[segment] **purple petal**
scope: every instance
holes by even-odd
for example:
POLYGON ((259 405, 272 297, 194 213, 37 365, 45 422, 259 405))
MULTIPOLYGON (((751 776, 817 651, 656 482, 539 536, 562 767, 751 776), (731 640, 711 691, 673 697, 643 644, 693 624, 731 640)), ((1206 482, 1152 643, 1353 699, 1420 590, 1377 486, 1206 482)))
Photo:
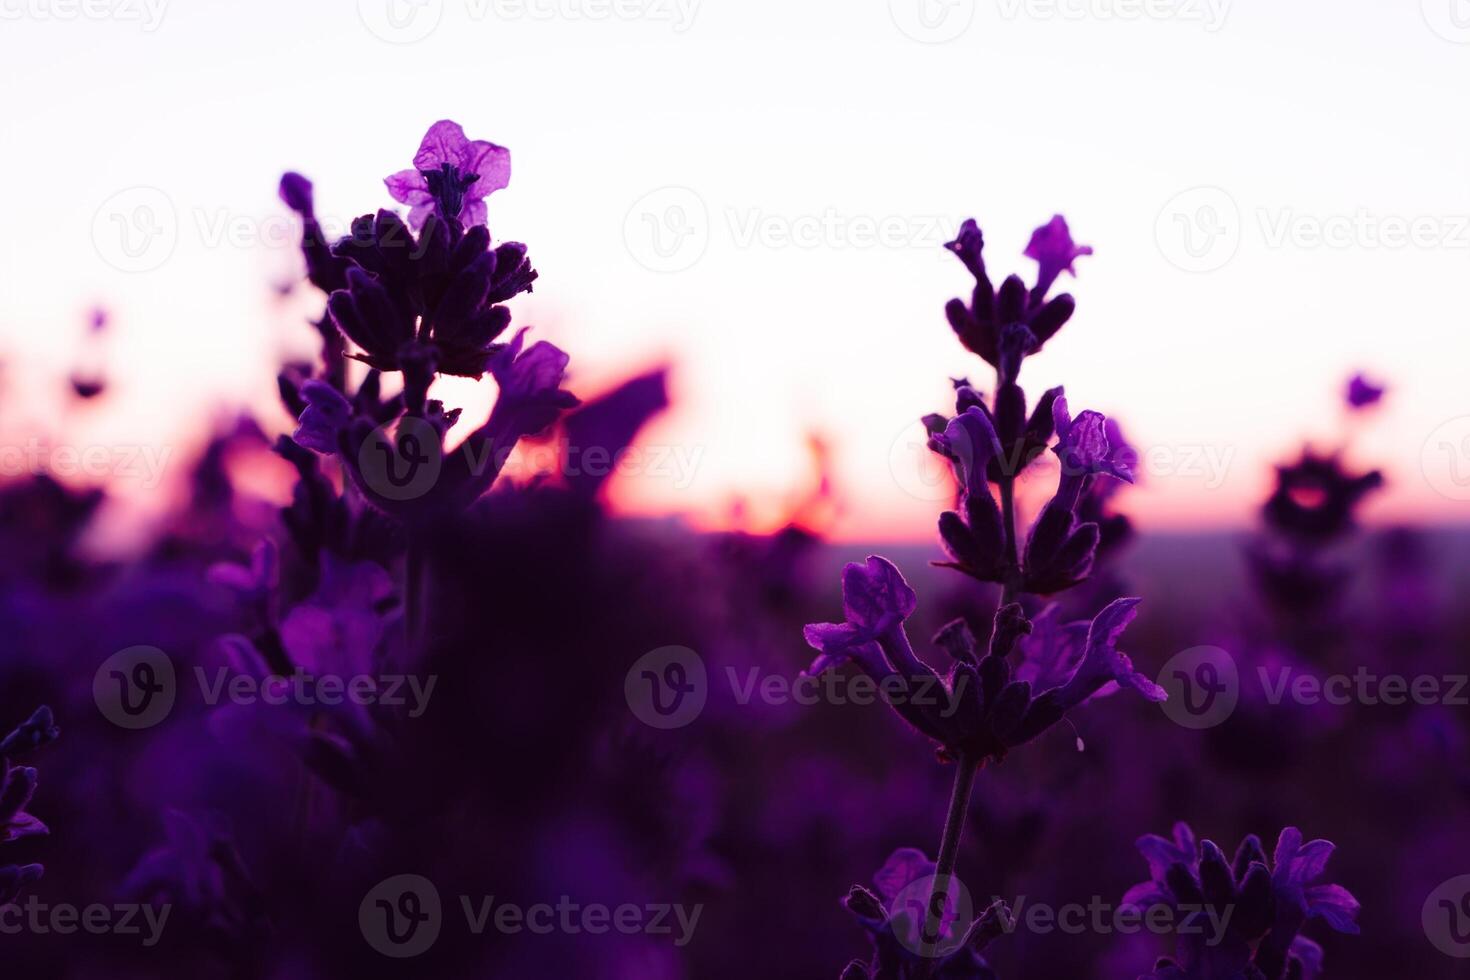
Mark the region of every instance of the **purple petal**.
POLYGON ((892 853, 882 868, 875 873, 873 881, 885 903, 890 902, 910 884, 935 873, 936 865, 920 850, 913 848, 899 848, 892 853))
POLYGON ((887 625, 885 621, 895 622, 906 620, 916 607, 917 597, 896 567, 890 562, 880 556, 870 556, 864 564, 850 563, 845 567, 843 577, 844 614, 851 624, 877 629, 887 625))
POLYGON ((426 180, 417 169, 405 169, 385 178, 384 182, 390 194, 396 201, 416 207, 433 201, 428 189, 426 180))
POLYGON ((1336 931, 1356 935, 1360 930, 1355 920, 1360 909, 1360 905, 1353 895, 1341 886, 1332 884, 1312 887, 1305 890, 1304 897, 1308 914, 1322 918, 1336 931))

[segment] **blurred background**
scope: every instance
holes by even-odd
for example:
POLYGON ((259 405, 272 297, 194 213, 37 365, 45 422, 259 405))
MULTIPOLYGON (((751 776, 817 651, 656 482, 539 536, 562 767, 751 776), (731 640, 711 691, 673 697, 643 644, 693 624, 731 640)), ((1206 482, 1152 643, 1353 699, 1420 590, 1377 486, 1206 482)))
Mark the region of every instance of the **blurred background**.
MULTIPOLYGON (((389 203, 380 178, 406 165, 427 123, 446 117, 513 151, 513 182, 489 202, 493 233, 530 243, 543 276, 518 316, 572 353, 575 388, 593 392, 635 369, 671 363, 674 408, 647 436, 683 464, 618 482, 613 499, 629 513, 685 513, 700 526, 772 529, 805 486, 811 434, 823 439, 843 505, 830 531, 845 539, 927 538, 936 482, 912 475, 924 456, 916 419, 944 406, 946 378, 975 370, 943 323, 942 302, 965 291, 965 273, 941 247, 965 216, 980 219, 1001 270, 1031 268, 1018 254, 1031 229, 1059 211, 1096 254, 1078 264, 1079 312, 1064 343, 1032 363, 1033 384, 1066 383, 1074 403, 1120 415, 1148 463, 1138 519, 1146 528, 1239 526, 1300 432, 1330 449, 1343 439, 1343 415, 1328 408, 1351 369, 1393 385, 1394 395, 1361 443, 1394 477, 1369 510, 1375 520, 1461 521, 1470 492, 1466 316, 1455 292, 1470 259, 1470 136, 1455 120, 1453 96, 1470 78, 1470 35, 1453 0, 1260 3, 1237 0, 815 0, 799 4, 697 0, 371 0, 322 4, 109 0, 85 9, 37 0, 6 0, 0 68, 12 97, 1 112, 11 229, 1 245, 0 351, 23 398, 1 423, 10 433, 57 422, 55 406, 24 366, 71 367, 92 305, 111 311, 112 409, 80 439, 188 448, 224 409, 269 406, 278 357, 308 350, 319 296, 277 292, 299 272, 294 219, 274 197, 279 172, 294 167, 314 179, 323 224, 341 231, 356 214, 389 203)), ((445 399, 483 412, 492 384, 448 385, 445 399)), ((131 488, 132 505, 158 514, 162 497, 131 488)))

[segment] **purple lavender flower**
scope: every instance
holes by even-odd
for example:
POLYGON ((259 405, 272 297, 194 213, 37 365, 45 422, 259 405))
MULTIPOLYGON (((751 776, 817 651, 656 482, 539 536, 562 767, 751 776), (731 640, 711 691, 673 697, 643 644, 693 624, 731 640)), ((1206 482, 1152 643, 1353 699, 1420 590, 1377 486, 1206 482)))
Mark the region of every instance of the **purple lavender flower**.
POLYGON ((1024 254, 1038 262, 1038 281, 1032 292, 1032 302, 1036 303, 1044 298, 1051 286, 1063 271, 1075 277, 1074 263, 1077 258, 1094 254, 1091 246, 1077 246, 1072 238, 1068 225, 1064 217, 1058 214, 1053 217, 1049 223, 1036 229, 1033 233, 1024 254))
POLYGON ((1376 404, 1383 398, 1387 387, 1373 383, 1363 373, 1357 373, 1349 381, 1345 395, 1348 406, 1353 410, 1362 410, 1376 404))
POLYGON ((921 899, 912 903, 903 901, 914 884, 934 875, 937 865, 921 851, 910 847, 895 850, 872 880, 878 893, 854 884, 842 903, 869 935, 874 951, 872 962, 853 961, 844 969, 840 980, 996 980, 997 976, 980 954, 988 944, 1012 927, 1010 912, 1004 902, 997 901, 972 922, 958 921, 959 908, 951 895, 934 926, 943 940, 943 950, 934 957, 922 956, 921 930, 925 928, 922 896, 907 896, 921 899))
POLYGON ((336 388, 322 381, 309 380, 299 389, 305 406, 299 414, 299 424, 292 438, 300 445, 323 454, 331 454, 337 451, 340 434, 347 428, 354 415, 353 406, 336 388))
POLYGON ((37 785, 37 771, 31 767, 12 767, 6 764, 4 773, 0 777, 0 842, 7 842, 30 836, 47 834, 50 830, 37 818, 23 810, 34 795, 37 785))
POLYGON ((393 212, 380 211, 375 218, 365 216, 354 223, 354 234, 334 248, 334 254, 354 262, 345 275, 346 286, 330 295, 327 308, 335 325, 360 350, 349 355, 383 371, 404 370, 406 383, 426 388, 426 379, 435 372, 480 378, 498 347, 492 342, 510 325, 511 313, 502 303, 531 288, 537 275, 527 259, 525 245, 509 242, 492 249, 489 231, 478 225, 461 234, 457 225, 432 222, 416 240, 393 212))
POLYGON ((1206 916, 1231 911, 1229 920, 1219 919, 1225 933, 1180 928, 1175 958, 1160 961, 1152 975, 1160 980, 1203 980, 1222 976, 1277 980, 1287 976, 1314 976, 1321 963, 1321 947, 1297 934, 1306 921, 1317 917, 1339 932, 1356 933, 1357 900, 1341 886, 1312 884, 1322 875, 1335 846, 1322 839, 1303 844, 1299 829, 1287 826, 1280 835, 1273 858, 1269 860, 1254 834, 1245 838, 1229 863, 1214 842, 1198 842, 1188 824, 1178 823, 1171 840, 1148 834, 1138 839, 1137 847, 1149 865, 1151 879, 1128 890, 1121 904, 1144 910, 1161 904, 1186 914, 1185 922, 1203 925, 1206 916))
POLYGON ((975 278, 976 285, 969 302, 954 298, 945 308, 951 326, 964 345, 992 365, 999 366, 1001 330, 1008 325, 1021 324, 1028 328, 1035 341, 1025 353, 1035 353, 1066 324, 1075 310, 1075 302, 1070 295, 1063 294, 1048 300, 1046 294, 1058 274, 1065 269, 1070 272, 1076 257, 1091 253, 1091 248, 1074 246, 1064 220, 1059 216, 1033 234, 1027 253, 1039 261, 1040 275, 1036 287, 1028 289, 1019 276, 1009 276, 997 290, 992 284, 983 257, 984 240, 981 230, 972 218, 964 222, 956 239, 945 246, 957 256, 975 278))
POLYGON ((1088 578, 1101 538, 1098 524, 1077 519, 1077 512, 1085 489, 1099 476, 1132 483, 1132 473, 1123 457, 1108 444, 1106 418, 1097 412, 1085 411, 1071 419, 1065 397, 1057 396, 1053 403, 1054 424, 1059 438, 1054 450, 1061 464, 1057 493, 1043 508, 1028 537, 1023 558, 1025 588, 1032 593, 1047 595, 1069 588, 1088 578))
POLYGON ((1112 683, 1131 688, 1153 702, 1165 700, 1165 692, 1133 668, 1130 658, 1116 649, 1119 636, 1136 615, 1137 599, 1121 599, 1107 606, 1088 626, 1078 651, 1065 653, 1065 663, 1044 675, 1047 687, 1034 687, 1028 679, 1014 679, 1007 659, 1033 627, 1016 603, 998 610, 988 655, 979 658, 970 631, 950 625, 935 640, 956 661, 947 683, 913 652, 903 624, 916 608, 917 597, 897 569, 884 559, 871 556, 865 565, 849 564, 844 574, 844 624, 811 624, 805 630, 806 641, 820 653, 807 671, 813 675, 851 660, 884 689, 903 695, 888 699, 896 711, 920 732, 939 743, 946 755, 976 764, 1003 759, 1011 748, 1029 741, 1059 722, 1066 713, 1112 683))
POLYGON ((511 169, 510 150, 487 141, 468 139, 460 125, 450 120, 439 120, 427 131, 413 160, 413 168, 397 172, 384 180, 393 199, 410 206, 408 224, 416 230, 424 226, 430 214, 437 213, 444 219, 457 218, 466 226, 483 225, 488 217, 484 197, 508 186, 511 169))
POLYGON ((0 757, 13 758, 22 753, 31 751, 49 744, 59 738, 60 730, 55 723, 53 714, 49 706, 43 705, 35 710, 29 718, 0 741, 0 757))
MULTIPOLYGON (((35 710, 27 720, 0 740, 0 843, 9 843, 23 838, 48 835, 50 831, 41 820, 25 810, 34 796, 37 785, 37 771, 34 767, 10 766, 10 758, 56 741, 60 734, 49 707, 43 705, 35 710)), ((23 865, 0 866, 0 908, 14 901, 24 887, 40 879, 45 868, 37 862, 23 865)))
POLYGON ((1360 475, 1346 473, 1337 457, 1320 457, 1308 449, 1297 463, 1277 467, 1277 488, 1264 507, 1264 515, 1269 525, 1288 536, 1314 542, 1325 542, 1342 536, 1354 528, 1356 508, 1368 494, 1380 488, 1384 482, 1382 474, 1376 470, 1360 475))

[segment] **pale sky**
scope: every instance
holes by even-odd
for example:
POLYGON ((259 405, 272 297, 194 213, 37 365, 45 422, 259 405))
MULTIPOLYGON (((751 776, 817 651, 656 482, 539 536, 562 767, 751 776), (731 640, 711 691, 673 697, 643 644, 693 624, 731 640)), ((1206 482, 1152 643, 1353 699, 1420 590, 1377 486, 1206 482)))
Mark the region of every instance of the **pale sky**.
MULTIPOLYGON (((444 117, 513 151, 512 183, 488 202, 493 235, 527 242, 542 277, 533 296, 516 301, 517 320, 572 353, 573 389, 586 394, 665 359, 673 364, 677 410, 647 433, 649 472, 622 476, 616 499, 640 513, 681 512, 717 524, 742 497, 756 527, 778 520, 809 480, 805 440, 815 430, 831 441, 845 538, 930 537, 938 503, 916 462, 914 419, 948 406, 946 377, 966 373, 984 387, 989 370, 954 341, 941 311, 969 278, 941 245, 961 219, 974 215, 986 230, 992 271, 1035 271, 1019 254, 1032 228, 1060 211, 1097 255, 1079 262, 1078 316, 1025 370, 1030 391, 1065 382, 1073 406, 1115 413, 1154 465, 1129 507, 1146 528, 1249 522, 1274 462, 1309 434, 1330 446, 1341 434, 1340 386, 1359 367, 1393 386, 1386 406, 1361 428, 1354 458, 1384 466, 1392 487, 1372 508, 1376 517, 1463 520, 1470 511, 1470 339, 1463 291, 1470 282, 1470 140, 1461 101, 1470 81, 1470 4, 1463 0, 686 0, 256 0, 0 0, 2 183, 10 192, 0 297, 6 441, 38 426, 58 442, 179 448, 230 405, 272 406, 277 355, 308 348, 313 297, 281 302, 269 287, 297 268, 293 229, 274 193, 282 169, 298 169, 316 181, 319 213, 339 222, 390 203, 380 179, 408 164, 427 124, 444 117), (104 419, 57 419, 48 386, 66 372, 92 303, 115 312, 110 358, 118 386, 104 419)), ((444 398, 482 411, 494 393, 490 381, 445 388, 444 398)))

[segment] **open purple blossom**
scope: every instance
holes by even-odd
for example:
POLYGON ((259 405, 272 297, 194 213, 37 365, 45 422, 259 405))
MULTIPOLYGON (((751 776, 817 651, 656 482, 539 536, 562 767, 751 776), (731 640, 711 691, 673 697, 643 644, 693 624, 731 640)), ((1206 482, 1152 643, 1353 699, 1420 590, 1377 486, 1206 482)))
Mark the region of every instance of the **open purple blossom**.
POLYGON ((1150 880, 1130 888, 1121 901, 1124 906, 1143 910, 1162 905, 1185 915, 1184 922, 1202 928, 1208 920, 1214 928, 1180 929, 1174 958, 1159 961, 1151 976, 1160 980, 1206 980, 1218 977, 1247 977, 1256 980, 1281 980, 1285 977, 1314 977, 1320 972, 1322 952, 1317 944, 1299 935, 1300 928, 1315 917, 1342 933, 1357 933, 1358 902, 1342 886, 1314 884, 1321 876, 1335 845, 1319 839, 1304 844, 1299 829, 1287 826, 1280 834, 1274 856, 1268 859, 1257 836, 1247 836, 1229 862, 1213 841, 1197 841, 1189 825, 1176 823, 1170 840, 1150 834, 1139 838, 1136 846, 1149 865, 1150 880))
POLYGON ((923 956, 922 934, 927 895, 912 887, 933 875, 937 865, 920 850, 906 847, 894 851, 872 880, 877 892, 854 884, 842 903, 868 934, 873 946, 873 960, 849 962, 840 980, 998 980, 980 953, 988 944, 1014 926, 1006 904, 998 900, 972 921, 962 921, 955 898, 949 895, 942 912, 932 927, 942 944, 932 957, 923 956))
POLYGON ((1165 700, 1165 691, 1134 669, 1130 659, 1117 649, 1118 638, 1136 614, 1137 599, 1120 599, 1109 605, 1088 625, 1079 650, 1064 655, 1065 664, 1045 674, 1044 687, 1014 676, 1007 659, 1033 627, 1016 604, 998 611, 988 654, 980 657, 969 629, 946 628, 936 640, 955 662, 947 682, 914 654, 903 625, 916 607, 916 596, 895 567, 884 559, 871 557, 865 565, 849 564, 844 574, 844 623, 811 624, 805 630, 806 641, 820 652, 807 672, 814 674, 851 660, 879 684, 928 696, 890 699, 895 710, 917 730, 939 743, 946 754, 976 764, 1003 759, 1010 749, 1031 740, 1061 720, 1064 714, 1111 684, 1129 687, 1153 701, 1165 700))
POLYGON ((1107 419, 1099 413, 1087 410, 1072 419, 1064 396, 1056 396, 1052 408, 1058 441, 1053 450, 1061 461, 1057 492, 1041 511, 1027 539, 1023 557, 1024 577, 1027 591, 1046 596, 1078 584, 1089 576, 1102 537, 1098 523, 1079 519, 1078 513, 1083 494, 1095 479, 1104 478, 1132 482, 1132 472, 1122 454, 1111 447, 1107 435, 1107 419))
POLYGON ((468 139, 459 123, 440 119, 427 131, 413 160, 413 168, 397 172, 384 180, 393 199, 410 207, 408 224, 416 230, 424 226, 430 214, 437 213, 444 219, 458 218, 464 226, 483 225, 488 217, 484 199, 491 193, 509 186, 511 167, 509 150, 487 141, 468 139))
POLYGON ((352 404, 335 387, 317 380, 312 380, 305 383, 300 390, 306 405, 299 417, 299 423, 293 437, 298 444, 320 453, 331 454, 337 451, 339 434, 346 429, 353 416, 352 404))

